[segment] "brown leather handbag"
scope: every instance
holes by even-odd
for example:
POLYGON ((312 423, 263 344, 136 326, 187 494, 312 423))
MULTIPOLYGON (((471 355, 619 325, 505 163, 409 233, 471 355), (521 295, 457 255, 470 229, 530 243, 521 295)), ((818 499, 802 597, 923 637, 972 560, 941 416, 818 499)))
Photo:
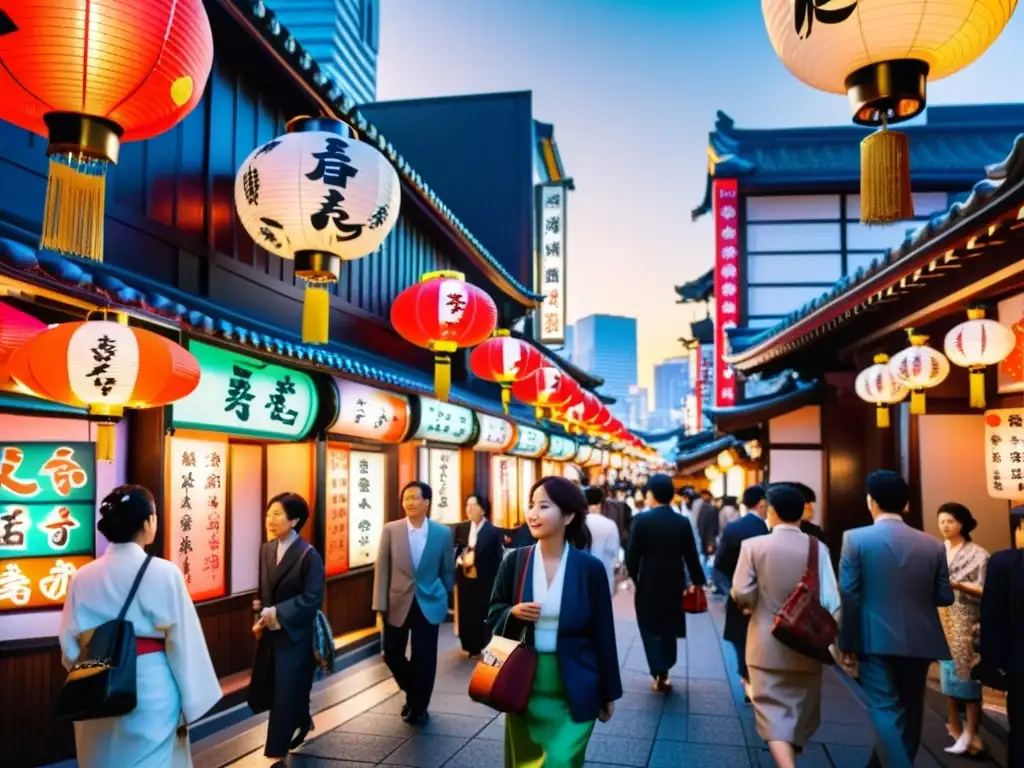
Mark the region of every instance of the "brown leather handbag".
MULTIPOLYGON (((481 660, 477 664, 469 683, 469 696, 472 700, 486 705, 500 712, 518 714, 525 713, 533 685, 537 663, 536 653, 525 644, 528 628, 524 628, 518 639, 510 639, 503 636, 512 610, 506 616, 501 634, 496 634, 483 651, 481 660)), ((524 586, 532 559, 533 547, 528 547, 526 551, 517 589, 515 604, 522 601, 524 586)))
POLYGON ((828 665, 835 664, 830 648, 836 640, 838 628, 833 616, 821 605, 819 578, 819 542, 815 537, 809 537, 809 552, 804 576, 791 593, 776 614, 773 625, 772 634, 782 644, 803 655, 828 665))
POLYGON ((693 590, 684 592, 682 603, 683 612, 691 614, 698 614, 707 612, 708 608, 708 604, 706 594, 702 587, 697 587, 693 590))

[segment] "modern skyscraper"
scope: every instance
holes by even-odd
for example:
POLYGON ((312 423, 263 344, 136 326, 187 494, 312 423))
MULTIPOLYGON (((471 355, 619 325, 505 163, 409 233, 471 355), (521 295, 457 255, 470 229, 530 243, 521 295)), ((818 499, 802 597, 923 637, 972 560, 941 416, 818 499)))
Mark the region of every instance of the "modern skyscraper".
POLYGON ((563 348, 560 353, 562 357, 570 362, 574 362, 574 340, 575 342, 574 326, 568 324, 565 329, 565 343, 563 348))
POLYGON ((324 71, 356 105, 376 101, 377 60, 379 45, 379 0, 274 0, 272 7, 278 19, 309 52, 324 71))
POLYGON ((665 360, 654 367, 654 406, 656 411, 664 411, 681 410, 684 399, 691 389, 689 378, 689 359, 684 357, 677 357, 665 360))
POLYGON ((636 385, 638 377, 637 346, 637 327, 635 318, 607 315, 591 315, 577 321, 575 325, 573 364, 603 379, 605 383, 600 391, 616 399, 617 403, 609 408, 614 415, 624 422, 628 419, 628 409, 626 404, 630 386, 636 385))
POLYGON ((648 392, 647 388, 632 384, 629 388, 626 399, 627 418, 625 423, 628 428, 635 430, 644 430, 648 428, 648 392))

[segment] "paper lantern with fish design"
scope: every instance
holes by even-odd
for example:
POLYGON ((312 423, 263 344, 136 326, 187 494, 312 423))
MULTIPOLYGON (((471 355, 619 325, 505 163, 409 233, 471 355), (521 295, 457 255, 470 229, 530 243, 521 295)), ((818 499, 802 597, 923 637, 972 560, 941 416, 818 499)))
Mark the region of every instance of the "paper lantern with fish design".
POLYGON ((512 338, 508 330, 500 329, 495 331, 493 336, 475 347, 470 354, 470 370, 477 376, 486 380, 498 383, 502 389, 501 393, 504 412, 508 414, 512 385, 516 382, 525 379, 543 365, 543 357, 537 348, 525 341, 517 338, 512 338))
POLYGON ((911 328, 907 331, 911 346, 894 355, 888 364, 889 369, 898 381, 911 391, 910 414, 921 415, 926 412, 925 390, 941 384, 947 377, 950 371, 950 363, 941 353, 927 345, 928 336, 915 334, 911 328))
POLYGON ((1014 333, 997 321, 985 318, 985 310, 980 308, 968 309, 968 320, 951 329, 944 339, 944 352, 951 363, 969 369, 970 385, 970 406, 974 408, 985 408, 985 382, 984 371, 985 367, 999 363, 1009 356, 1016 344, 1016 338, 1014 333))

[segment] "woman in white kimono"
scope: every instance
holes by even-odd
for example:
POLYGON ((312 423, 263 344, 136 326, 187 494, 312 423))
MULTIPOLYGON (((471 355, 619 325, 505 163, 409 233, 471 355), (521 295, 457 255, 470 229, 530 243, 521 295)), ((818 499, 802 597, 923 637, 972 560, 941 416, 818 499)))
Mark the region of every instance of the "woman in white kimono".
MULTIPOLYGON (((222 694, 197 615, 179 568, 169 561, 154 557, 144 574, 137 593, 126 614, 137 636, 137 706, 130 714, 74 723, 79 768, 183 768, 193 765, 186 724, 195 722, 218 702, 222 694)), ((78 660, 97 626, 116 618, 147 555, 143 548, 155 540, 158 518, 152 493, 140 486, 126 485, 116 488, 101 502, 98 528, 111 543, 102 557, 82 567, 70 584, 62 615, 59 638, 66 668, 78 660)))

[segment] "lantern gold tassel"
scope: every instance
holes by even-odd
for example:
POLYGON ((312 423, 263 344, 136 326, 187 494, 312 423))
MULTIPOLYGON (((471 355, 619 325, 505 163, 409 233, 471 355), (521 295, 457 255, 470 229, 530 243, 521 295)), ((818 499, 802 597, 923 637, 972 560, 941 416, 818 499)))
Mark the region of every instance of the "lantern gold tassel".
POLYGON ((971 368, 969 374, 969 404, 971 408, 984 409, 986 406, 985 379, 984 368, 971 368))
POLYGON ((435 354, 434 381, 434 388, 437 399, 443 402, 447 402, 449 396, 451 385, 451 357, 447 354, 435 354))
POLYGON ((876 424, 878 428, 890 428, 890 414, 888 405, 878 405, 876 409, 876 424))
POLYGON ((924 415, 926 412, 926 398, 924 390, 911 390, 910 414, 915 415, 924 415))
POLYGON ((905 133, 890 131, 883 125, 882 129, 866 137, 861 144, 861 222, 865 224, 888 224, 911 219, 915 216, 911 188, 909 138, 905 133))
POLYGON ((507 386, 503 386, 501 393, 501 399, 503 408, 503 412, 507 415, 509 413, 509 409, 511 398, 511 394, 510 390, 507 386))
POLYGON ((330 294, 327 289, 330 282, 307 282, 304 297, 302 319, 302 339, 304 343, 316 345, 328 343, 329 338, 330 308, 330 294))
POLYGON ((41 247, 98 261, 103 261, 103 235, 105 204, 105 179, 108 162, 66 153, 50 156, 48 183, 43 218, 41 247))
POLYGON ((537 406, 535 408, 535 417, 538 422, 542 422, 545 416, 543 407, 537 406))
POLYGON ((116 431, 115 430, 115 424, 111 422, 99 422, 97 425, 96 440, 96 457, 98 461, 110 462, 114 460, 116 431))

